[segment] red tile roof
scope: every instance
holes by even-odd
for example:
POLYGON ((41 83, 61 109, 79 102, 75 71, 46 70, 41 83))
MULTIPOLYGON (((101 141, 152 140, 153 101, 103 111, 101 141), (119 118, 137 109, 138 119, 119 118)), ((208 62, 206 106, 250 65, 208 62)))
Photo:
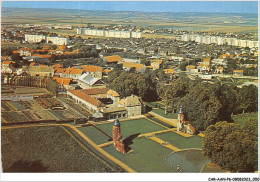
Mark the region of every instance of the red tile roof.
POLYGON ((85 91, 89 89, 82 89, 80 90, 71 90, 67 91, 70 92, 74 95, 84 100, 97 107, 105 107, 105 104, 98 100, 88 95, 85 91))
POLYGON ((98 71, 102 72, 102 68, 97 66, 87 65, 82 65, 84 66, 80 66, 84 69, 85 72, 100 72, 98 71))
POLYGON ((114 62, 118 62, 123 60, 123 58, 122 58, 118 55, 114 55, 112 56, 108 56, 104 57, 107 61, 111 63, 114 62))
POLYGON ((72 78, 65 78, 53 77, 54 80, 60 85, 69 85, 72 80, 72 78))
POLYGON ((10 64, 15 62, 12 61, 3 61, 2 64, 5 64, 10 65, 10 64))

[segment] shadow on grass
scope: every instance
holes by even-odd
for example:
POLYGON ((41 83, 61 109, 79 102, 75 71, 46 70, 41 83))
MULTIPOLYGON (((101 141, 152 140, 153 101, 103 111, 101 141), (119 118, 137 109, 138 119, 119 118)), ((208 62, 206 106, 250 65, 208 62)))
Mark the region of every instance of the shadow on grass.
POLYGON ((134 134, 129 136, 123 140, 123 144, 125 145, 125 149, 126 153, 130 151, 131 150, 130 145, 133 144, 133 140, 138 137, 139 134, 140 136, 140 133, 136 133, 138 134, 134 134))
POLYGON ((44 166, 41 162, 42 161, 24 161, 20 160, 15 162, 14 162, 10 168, 2 170, 4 171, 2 172, 13 173, 11 172, 21 173, 25 173, 42 172, 48 172, 48 168, 44 166))

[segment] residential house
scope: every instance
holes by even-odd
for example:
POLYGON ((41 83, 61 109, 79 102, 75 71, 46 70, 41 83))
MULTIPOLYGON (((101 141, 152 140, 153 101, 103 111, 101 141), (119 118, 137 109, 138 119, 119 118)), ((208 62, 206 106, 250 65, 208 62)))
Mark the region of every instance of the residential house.
POLYGON ((102 79, 102 75, 103 69, 101 67, 89 65, 84 65, 82 66, 81 66, 85 72, 85 74, 86 74, 99 79, 102 79))
POLYGON ((236 76, 243 76, 243 72, 245 71, 242 70, 233 70, 233 75, 236 76))
POLYGON ((219 74, 223 74, 224 68, 220 66, 215 70, 215 73, 219 74))
POLYGON ((163 61, 161 60, 153 60, 151 64, 151 65, 154 71, 155 70, 156 70, 160 68, 162 64, 163 61))
POLYGON ((78 81, 78 85, 82 88, 84 89, 96 87, 94 88, 104 88, 106 87, 103 81, 102 80, 95 77, 93 77, 90 75, 86 73, 85 73, 79 77, 78 81))
POLYGON ((21 47, 18 51, 18 52, 20 55, 21 56, 32 56, 33 53, 34 55, 35 50, 30 48, 24 47, 22 49, 21 47))
POLYGON ((58 89, 62 91, 64 91, 70 89, 70 84, 71 84, 73 79, 71 78, 65 78, 53 77, 53 78, 58 84, 59 85, 58 89))
POLYGON ((191 73, 198 73, 198 69, 195 68, 197 67, 193 65, 189 65, 187 66, 186 67, 186 72, 191 73))
POLYGON ((118 105, 120 99, 120 95, 115 91, 110 89, 107 93, 107 98, 111 98, 109 99, 113 100, 113 104, 116 105, 118 105))
POLYGON ((174 69, 164 69, 164 72, 167 74, 175 74, 175 73, 174 69))
POLYGON ((66 68, 62 70, 58 69, 57 68, 57 73, 59 72, 60 77, 67 78, 72 78, 76 80, 78 80, 80 76, 84 73, 84 70, 83 69, 79 69, 74 67, 70 68, 66 68))
POLYGON ((208 66, 209 68, 211 64, 211 60, 206 58, 204 58, 203 61, 203 66, 208 66))
POLYGON ((129 117, 134 116, 141 115, 144 111, 144 106, 142 101, 140 97, 133 95, 129 96, 124 99, 121 99, 119 102, 119 107, 125 107, 127 111, 127 113, 129 117))
POLYGON ((109 56, 103 57, 103 59, 106 63, 107 61, 107 64, 112 64, 112 63, 116 64, 121 61, 123 61, 123 57, 122 59, 119 55, 112 55, 114 56, 109 56))
POLYGON ((40 76, 53 77, 54 73, 54 69, 53 67, 43 66, 23 66, 22 68, 23 72, 25 72, 29 74, 31 76, 40 76))
POLYGON ((144 72, 146 68, 146 66, 142 64, 134 63, 126 62, 122 62, 123 68, 125 71, 129 71, 131 68, 135 68, 137 72, 144 72))

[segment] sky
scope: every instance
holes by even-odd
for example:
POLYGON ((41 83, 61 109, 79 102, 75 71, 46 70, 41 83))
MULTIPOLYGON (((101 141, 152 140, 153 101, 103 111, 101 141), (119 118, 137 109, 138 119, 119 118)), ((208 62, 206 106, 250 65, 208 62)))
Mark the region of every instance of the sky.
POLYGON ((131 11, 154 12, 215 12, 238 13, 258 13, 258 1, 2 1, 2 7, 9 7, 32 8, 47 8, 70 9, 93 10, 99 10, 122 11, 131 11))

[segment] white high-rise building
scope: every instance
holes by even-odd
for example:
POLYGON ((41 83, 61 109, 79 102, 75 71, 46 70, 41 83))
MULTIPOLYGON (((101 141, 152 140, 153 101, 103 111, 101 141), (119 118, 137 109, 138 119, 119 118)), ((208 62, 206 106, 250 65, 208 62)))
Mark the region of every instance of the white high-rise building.
POLYGON ((91 29, 81 28, 83 29, 78 28, 77 30, 77 34, 81 34, 95 36, 109 37, 124 38, 132 38, 130 37, 136 38, 140 38, 142 37, 142 33, 140 32, 121 31, 112 30, 108 31, 103 30, 91 29))
POLYGON ((25 41, 31 43, 37 43, 43 41, 41 40, 46 40, 46 36, 42 35, 27 35, 29 34, 25 35, 25 41))
POLYGON ((56 37, 47 37, 46 42, 47 43, 51 42, 52 44, 59 45, 67 45, 69 41, 69 39, 68 38, 56 37))

